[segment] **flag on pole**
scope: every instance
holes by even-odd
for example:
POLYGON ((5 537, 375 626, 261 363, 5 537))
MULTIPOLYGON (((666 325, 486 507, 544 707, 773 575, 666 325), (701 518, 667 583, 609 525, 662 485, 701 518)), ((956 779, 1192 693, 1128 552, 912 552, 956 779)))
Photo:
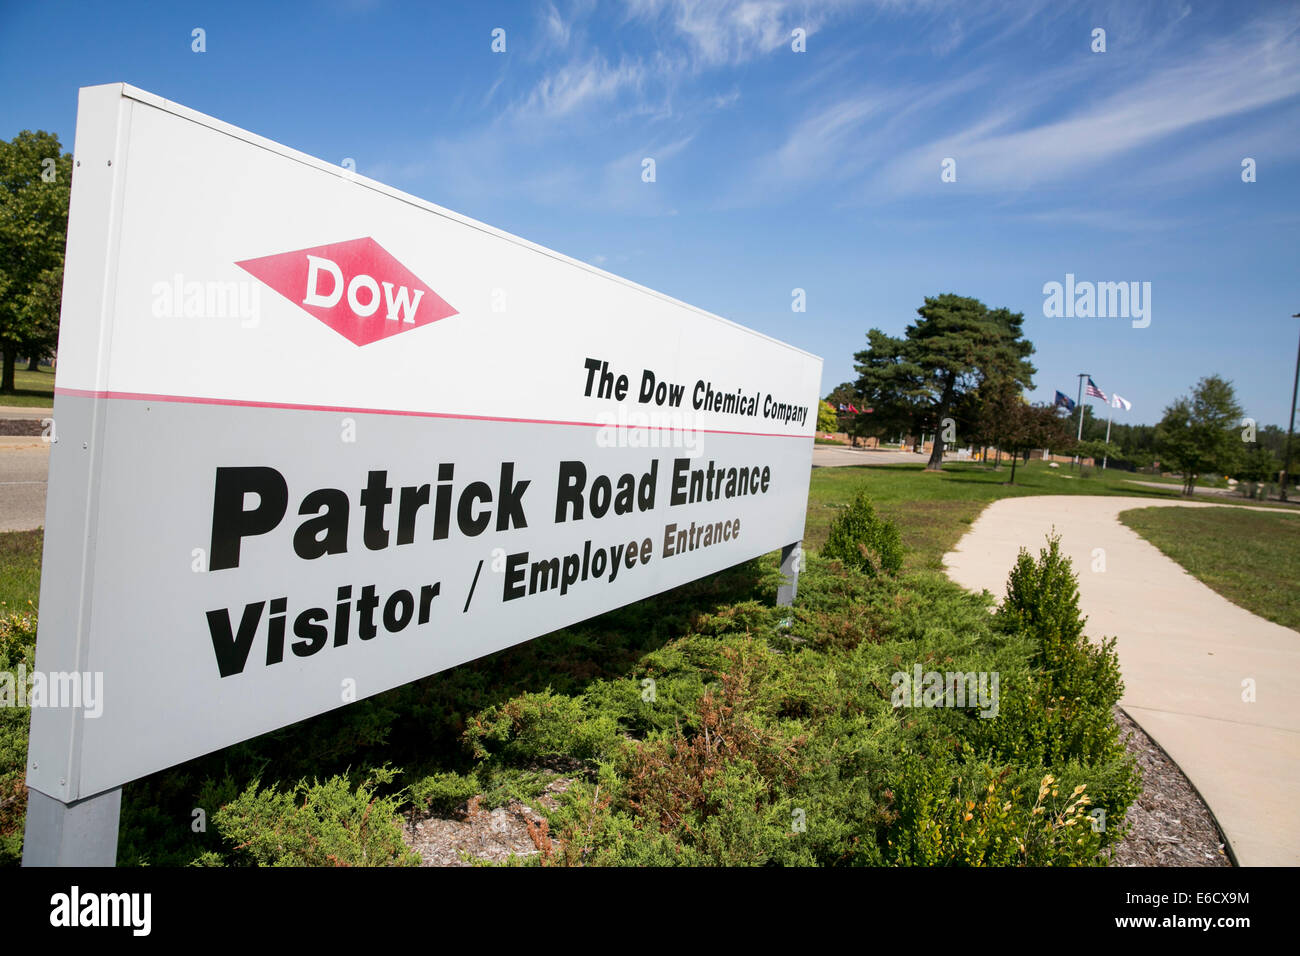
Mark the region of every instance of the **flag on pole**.
POLYGON ((848 409, 844 403, 839 403, 838 408, 838 412, 846 412, 848 409))
POLYGON ((849 404, 848 409, 851 413, 856 414, 860 414, 858 410, 853 404, 849 404))
POLYGON ((1090 377, 1087 379, 1086 395, 1090 397, 1100 398, 1103 402, 1108 401, 1107 395, 1098 388, 1090 377))
POLYGON ((1055 394, 1055 399, 1054 404, 1059 407, 1063 407, 1072 412, 1075 407, 1075 402, 1063 393, 1057 390, 1055 394))
POLYGON ((1131 410, 1132 406, 1131 402, 1123 398, 1116 393, 1112 393, 1109 404, 1113 407, 1125 410, 1131 410))

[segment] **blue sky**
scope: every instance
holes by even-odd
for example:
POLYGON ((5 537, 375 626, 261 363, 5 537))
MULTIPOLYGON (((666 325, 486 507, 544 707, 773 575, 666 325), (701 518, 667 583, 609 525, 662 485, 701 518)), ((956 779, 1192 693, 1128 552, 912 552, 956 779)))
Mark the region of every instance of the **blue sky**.
POLYGON ((1300 5, 1293 3, 1035 3, 750 0, 436 4, 353 0, 318 3, 34 4, 0 1, 0 138, 28 129, 53 130, 72 149, 77 87, 121 80, 335 163, 353 157, 359 172, 798 345, 825 358, 823 391, 854 377, 852 356, 872 326, 900 335, 926 295, 954 292, 1022 312, 1036 351, 1036 401, 1075 391, 1078 371, 1135 403, 1118 421, 1154 422, 1165 405, 1208 373, 1230 378, 1249 416, 1286 426, 1300 321, 1300 151, 1300 5), (1045 318, 1043 284, 1077 280, 1151 282, 1151 323, 1140 330, 1123 318, 1045 318), (191 29, 205 29, 207 52, 191 52, 191 29), (956 182, 940 182, 941 162, 956 160, 956 182), (505 29, 506 53, 491 52, 493 29, 505 29), (791 311, 794 288, 806 290, 807 312, 791 311), (1242 182, 1244 157, 1255 159, 1257 182, 1242 182), (655 159, 656 182, 641 181, 645 157, 655 159), (794 29, 806 30, 806 52, 791 50, 794 29), (1092 52, 1095 28, 1105 29, 1106 52, 1092 52))

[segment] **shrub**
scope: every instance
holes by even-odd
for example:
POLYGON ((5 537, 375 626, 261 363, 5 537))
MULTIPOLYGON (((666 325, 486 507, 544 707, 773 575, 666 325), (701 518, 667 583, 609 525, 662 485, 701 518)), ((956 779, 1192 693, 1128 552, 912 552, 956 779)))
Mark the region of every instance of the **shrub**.
POLYGON ((896 865, 1027 866, 1102 864, 1103 833, 1095 830, 1088 814, 1091 803, 1087 785, 1080 782, 1063 795, 1061 782, 1050 773, 1027 785, 1012 768, 999 768, 985 764, 955 766, 944 761, 909 759, 901 763, 897 786, 892 792, 898 822, 886 831, 887 861, 896 865))
MULTIPOLYGON (((988 598, 966 594, 941 575, 923 572, 876 582, 836 561, 812 558, 798 608, 767 610, 746 602, 695 617, 690 633, 645 656, 635 673, 656 678, 656 698, 647 704, 634 678, 595 682, 566 720, 590 727, 601 713, 615 718, 624 736, 601 751, 531 834, 539 852, 528 865, 1105 865, 1107 848, 1123 837, 1125 812, 1138 791, 1134 766, 1119 743, 1109 707, 1118 692, 1106 654, 1087 650, 1067 561, 1049 550, 1041 565, 1023 560, 1000 619, 988 614, 988 598), (928 669, 1001 673, 1000 711, 989 720, 974 708, 892 708, 890 674, 920 662, 928 669), (1095 831, 1090 813, 1105 811, 1107 827, 1095 831)), ((486 731, 508 712, 534 724, 541 701, 524 696, 470 722, 486 731)), ((502 735, 471 733, 479 741, 533 738, 533 731, 515 724, 502 735)), ((496 743, 488 760, 524 760, 537 753, 534 747, 513 753, 496 743)))
POLYGON ((1078 642, 1087 620, 1079 611, 1077 582, 1069 558, 1059 552, 1059 534, 1048 537, 1048 548, 1041 549, 1037 563, 1023 547, 1008 579, 1006 597, 996 616, 1006 631, 1023 630, 1049 638, 1064 647, 1078 642))
POLYGON ((1038 755, 1047 766, 1066 761, 1103 762, 1123 752, 1111 711, 1121 697, 1124 689, 1114 637, 1094 644, 1082 633, 1087 619, 1079 612, 1077 582, 1069 559, 1059 552, 1059 536, 1051 536, 1036 563, 1023 548, 1008 581, 1007 597, 997 615, 997 622, 1006 632, 1023 634, 1034 642, 1035 652, 1031 662, 1041 670, 1028 689, 1044 723, 1044 750, 1038 755))
POLYGON ((832 522, 827 541, 821 552, 823 557, 841 560, 846 567, 861 571, 873 577, 882 573, 895 574, 902 568, 904 552, 898 528, 891 522, 876 515, 874 508, 865 491, 859 490, 845 511, 832 522))
MULTIPOLYGON (((20 862, 25 825, 26 797, 25 784, 30 710, 14 706, 15 701, 9 701, 10 706, 0 706, 0 866, 16 865, 20 862)), ((20 665, 27 674, 33 673, 37 622, 34 614, 0 614, 0 671, 9 674, 6 683, 12 681, 12 691, 17 694, 17 678, 20 665)))
POLYGON ((548 689, 541 693, 523 694, 499 705, 488 708, 470 720, 464 735, 478 760, 494 756, 517 761, 541 761, 558 757, 582 760, 595 757, 609 747, 617 736, 617 723, 607 714, 591 714, 583 696, 572 697, 556 694, 548 689))
POLYGON ((990 748, 1003 759, 1057 768, 1076 763, 1104 770, 1110 783, 1094 788, 1091 795, 1112 819, 1119 819, 1139 792, 1139 776, 1121 741, 1112 711, 1124 691, 1114 637, 1094 644, 1083 632, 1086 619, 1079 613, 1077 581, 1069 559, 1059 551, 1059 537, 1052 535, 1036 562, 1023 548, 1009 577, 1007 595, 994 620, 1003 632, 1030 641, 1029 671, 1004 676, 999 719, 979 723, 975 742, 990 748))
POLYGON ((474 773, 464 775, 453 772, 439 772, 424 777, 411 784, 409 789, 411 802, 416 809, 443 814, 450 813, 479 792, 479 780, 474 773))
POLYGON ((15 865, 21 862, 25 822, 26 800, 26 791, 24 775, 20 770, 16 772, 0 773, 0 866, 15 865))
MULTIPOLYGON (((1083 634, 1076 578, 1053 539, 1037 560, 1022 552, 997 615, 989 614, 989 596, 969 595, 938 572, 903 573, 898 533, 860 493, 834 524, 826 549, 808 558, 796 607, 773 607, 777 564, 768 556, 489 657, 131 783, 124 792, 120 862, 154 865, 402 865, 415 860, 402 843, 398 811, 430 809, 444 814, 471 797, 485 808, 520 798, 546 817, 529 828, 538 853, 511 862, 526 865, 1068 865, 1101 863, 1121 831, 1139 782, 1110 713, 1122 690, 1113 643, 1091 644, 1083 634), (998 716, 985 720, 974 707, 893 708, 891 675, 919 664, 928 670, 1000 673, 998 716), (350 774, 387 758, 415 770, 408 791, 394 789, 392 769, 350 774), (193 833, 189 821, 195 807, 208 810, 208 832, 193 833), (1105 809, 1107 828, 1095 833, 1087 814, 1105 809), (535 799, 558 775, 566 780, 545 802, 535 799)), ((0 722, 0 863, 20 848, 27 713, 7 709, 0 722)), ((35 622, 0 622, 0 666, 30 665, 35 622)))
MULTIPOLYGON (((301 781, 291 793, 262 787, 256 779, 236 798, 213 814, 213 823, 234 848, 235 862, 261 866, 377 866, 418 864, 418 856, 404 845, 396 815, 401 802, 401 794, 382 796, 377 793, 378 785, 392 781, 393 772, 377 768, 355 788, 345 776, 334 776, 322 783, 301 781)), ((195 863, 210 865, 217 861, 213 854, 204 854, 195 863)))

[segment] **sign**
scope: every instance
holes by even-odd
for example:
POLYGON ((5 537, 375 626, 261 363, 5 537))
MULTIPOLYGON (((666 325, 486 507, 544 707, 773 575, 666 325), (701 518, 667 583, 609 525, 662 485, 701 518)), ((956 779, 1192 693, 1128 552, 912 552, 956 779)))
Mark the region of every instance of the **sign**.
POLYGON ((37 669, 102 678, 97 706, 33 708, 28 785, 65 804, 183 761, 493 652, 801 540, 822 360, 645 288, 128 86, 83 88, 80 96, 54 416, 37 669))

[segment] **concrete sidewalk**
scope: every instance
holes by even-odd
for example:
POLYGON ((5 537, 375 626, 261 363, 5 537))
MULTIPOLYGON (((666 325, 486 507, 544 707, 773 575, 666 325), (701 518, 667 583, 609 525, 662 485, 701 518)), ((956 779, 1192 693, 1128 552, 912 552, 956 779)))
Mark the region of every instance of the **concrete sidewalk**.
POLYGON ((53 412, 52 407, 42 407, 10 406, 0 405, 0 419, 13 419, 36 420, 51 417, 53 412))
POLYGON ((1120 511, 1154 506, 1211 507, 1215 504, 1119 497, 1033 496, 998 500, 989 506, 944 561, 951 579, 972 590, 987 589, 1000 599, 1021 545, 1036 557, 1054 526, 1079 580, 1080 606, 1089 619, 1086 630, 1091 638, 1115 636, 1126 690, 1121 705, 1182 769, 1208 803, 1242 865, 1300 865, 1300 655, 1300 634, 1246 612, 1205 586, 1118 520, 1120 511), (1253 679, 1255 702, 1243 702, 1243 682, 1253 679))

